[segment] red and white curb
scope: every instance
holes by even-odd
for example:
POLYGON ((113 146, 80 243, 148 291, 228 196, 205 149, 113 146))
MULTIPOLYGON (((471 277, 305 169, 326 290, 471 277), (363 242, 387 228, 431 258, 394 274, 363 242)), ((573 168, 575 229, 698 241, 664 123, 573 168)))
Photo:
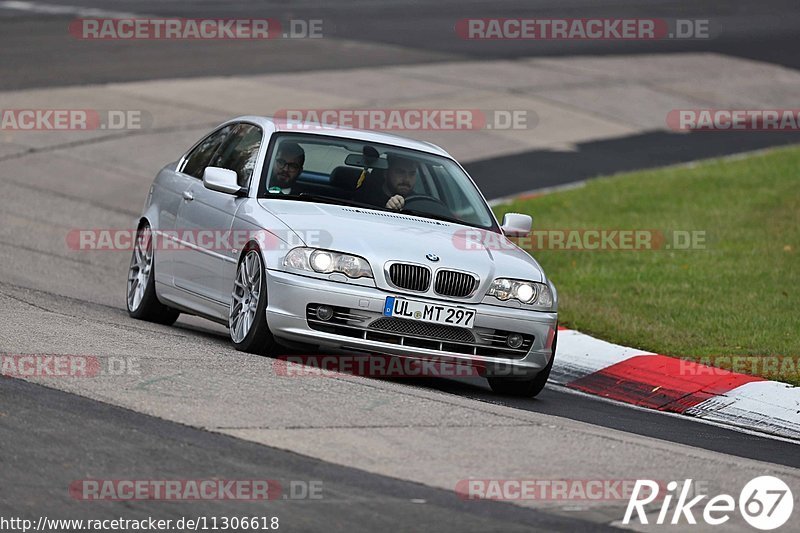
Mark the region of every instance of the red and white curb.
POLYGON ((713 422, 793 439, 800 440, 800 388, 754 376, 722 370, 705 365, 610 343, 573 330, 559 328, 558 348, 550 380, 555 383, 586 393, 655 410, 682 414, 713 422))

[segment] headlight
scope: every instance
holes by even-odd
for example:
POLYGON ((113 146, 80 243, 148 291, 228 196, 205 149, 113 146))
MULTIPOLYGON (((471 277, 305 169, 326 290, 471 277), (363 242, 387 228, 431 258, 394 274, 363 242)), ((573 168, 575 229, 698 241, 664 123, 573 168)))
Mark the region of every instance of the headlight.
POLYGON ((516 299, 525 304, 530 304, 542 307, 549 308, 553 306, 553 296, 548 285, 540 283, 527 281, 498 278, 493 281, 487 293, 488 296, 493 296, 502 301, 506 301, 512 298, 516 299))
POLYGON ((283 265, 290 268, 320 273, 329 273, 340 272, 353 279, 364 277, 373 278, 371 267, 366 259, 357 256, 325 250, 301 247, 297 247, 290 251, 284 259, 283 265))
POLYGON ((310 264, 313 270, 322 273, 330 273, 334 271, 333 265, 334 263, 333 255, 329 252, 318 250, 314 250, 310 256, 310 264))

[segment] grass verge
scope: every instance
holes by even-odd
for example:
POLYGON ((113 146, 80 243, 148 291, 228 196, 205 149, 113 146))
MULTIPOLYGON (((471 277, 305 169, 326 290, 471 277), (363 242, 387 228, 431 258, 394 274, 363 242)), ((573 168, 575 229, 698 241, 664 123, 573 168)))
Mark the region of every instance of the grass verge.
POLYGON ((709 160, 690 167, 671 167, 590 180, 584 187, 496 206, 497 217, 509 212, 528 213, 534 217, 534 235, 522 243, 540 263, 559 290, 561 324, 613 342, 658 353, 677 356, 800 385, 800 151, 798 146, 735 159, 709 160), (599 241, 584 230, 640 230, 640 235, 651 235, 654 249, 610 249, 609 242, 599 250, 580 249, 599 241), (694 235, 694 246, 683 247, 694 235))

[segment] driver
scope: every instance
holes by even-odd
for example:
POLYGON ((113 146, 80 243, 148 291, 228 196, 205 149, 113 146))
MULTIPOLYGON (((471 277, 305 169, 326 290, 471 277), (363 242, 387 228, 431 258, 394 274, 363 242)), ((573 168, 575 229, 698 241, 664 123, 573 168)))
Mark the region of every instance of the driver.
POLYGON ((417 180, 417 162, 412 159, 390 153, 387 156, 388 167, 383 185, 380 189, 370 191, 365 189, 360 196, 359 201, 381 206, 398 211, 403 209, 406 197, 411 195, 417 180))

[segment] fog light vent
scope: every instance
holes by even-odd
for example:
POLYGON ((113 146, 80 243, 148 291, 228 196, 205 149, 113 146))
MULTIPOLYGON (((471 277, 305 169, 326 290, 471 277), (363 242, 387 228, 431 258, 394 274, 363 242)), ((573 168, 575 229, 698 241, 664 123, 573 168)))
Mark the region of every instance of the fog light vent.
POLYGON ((523 343, 523 335, 516 333, 512 333, 508 335, 506 341, 507 345, 511 348, 516 349, 521 347, 523 343))
POLYGON ((316 311, 316 315, 319 320, 325 321, 329 321, 333 317, 334 311, 332 307, 325 305, 318 306, 316 311))

